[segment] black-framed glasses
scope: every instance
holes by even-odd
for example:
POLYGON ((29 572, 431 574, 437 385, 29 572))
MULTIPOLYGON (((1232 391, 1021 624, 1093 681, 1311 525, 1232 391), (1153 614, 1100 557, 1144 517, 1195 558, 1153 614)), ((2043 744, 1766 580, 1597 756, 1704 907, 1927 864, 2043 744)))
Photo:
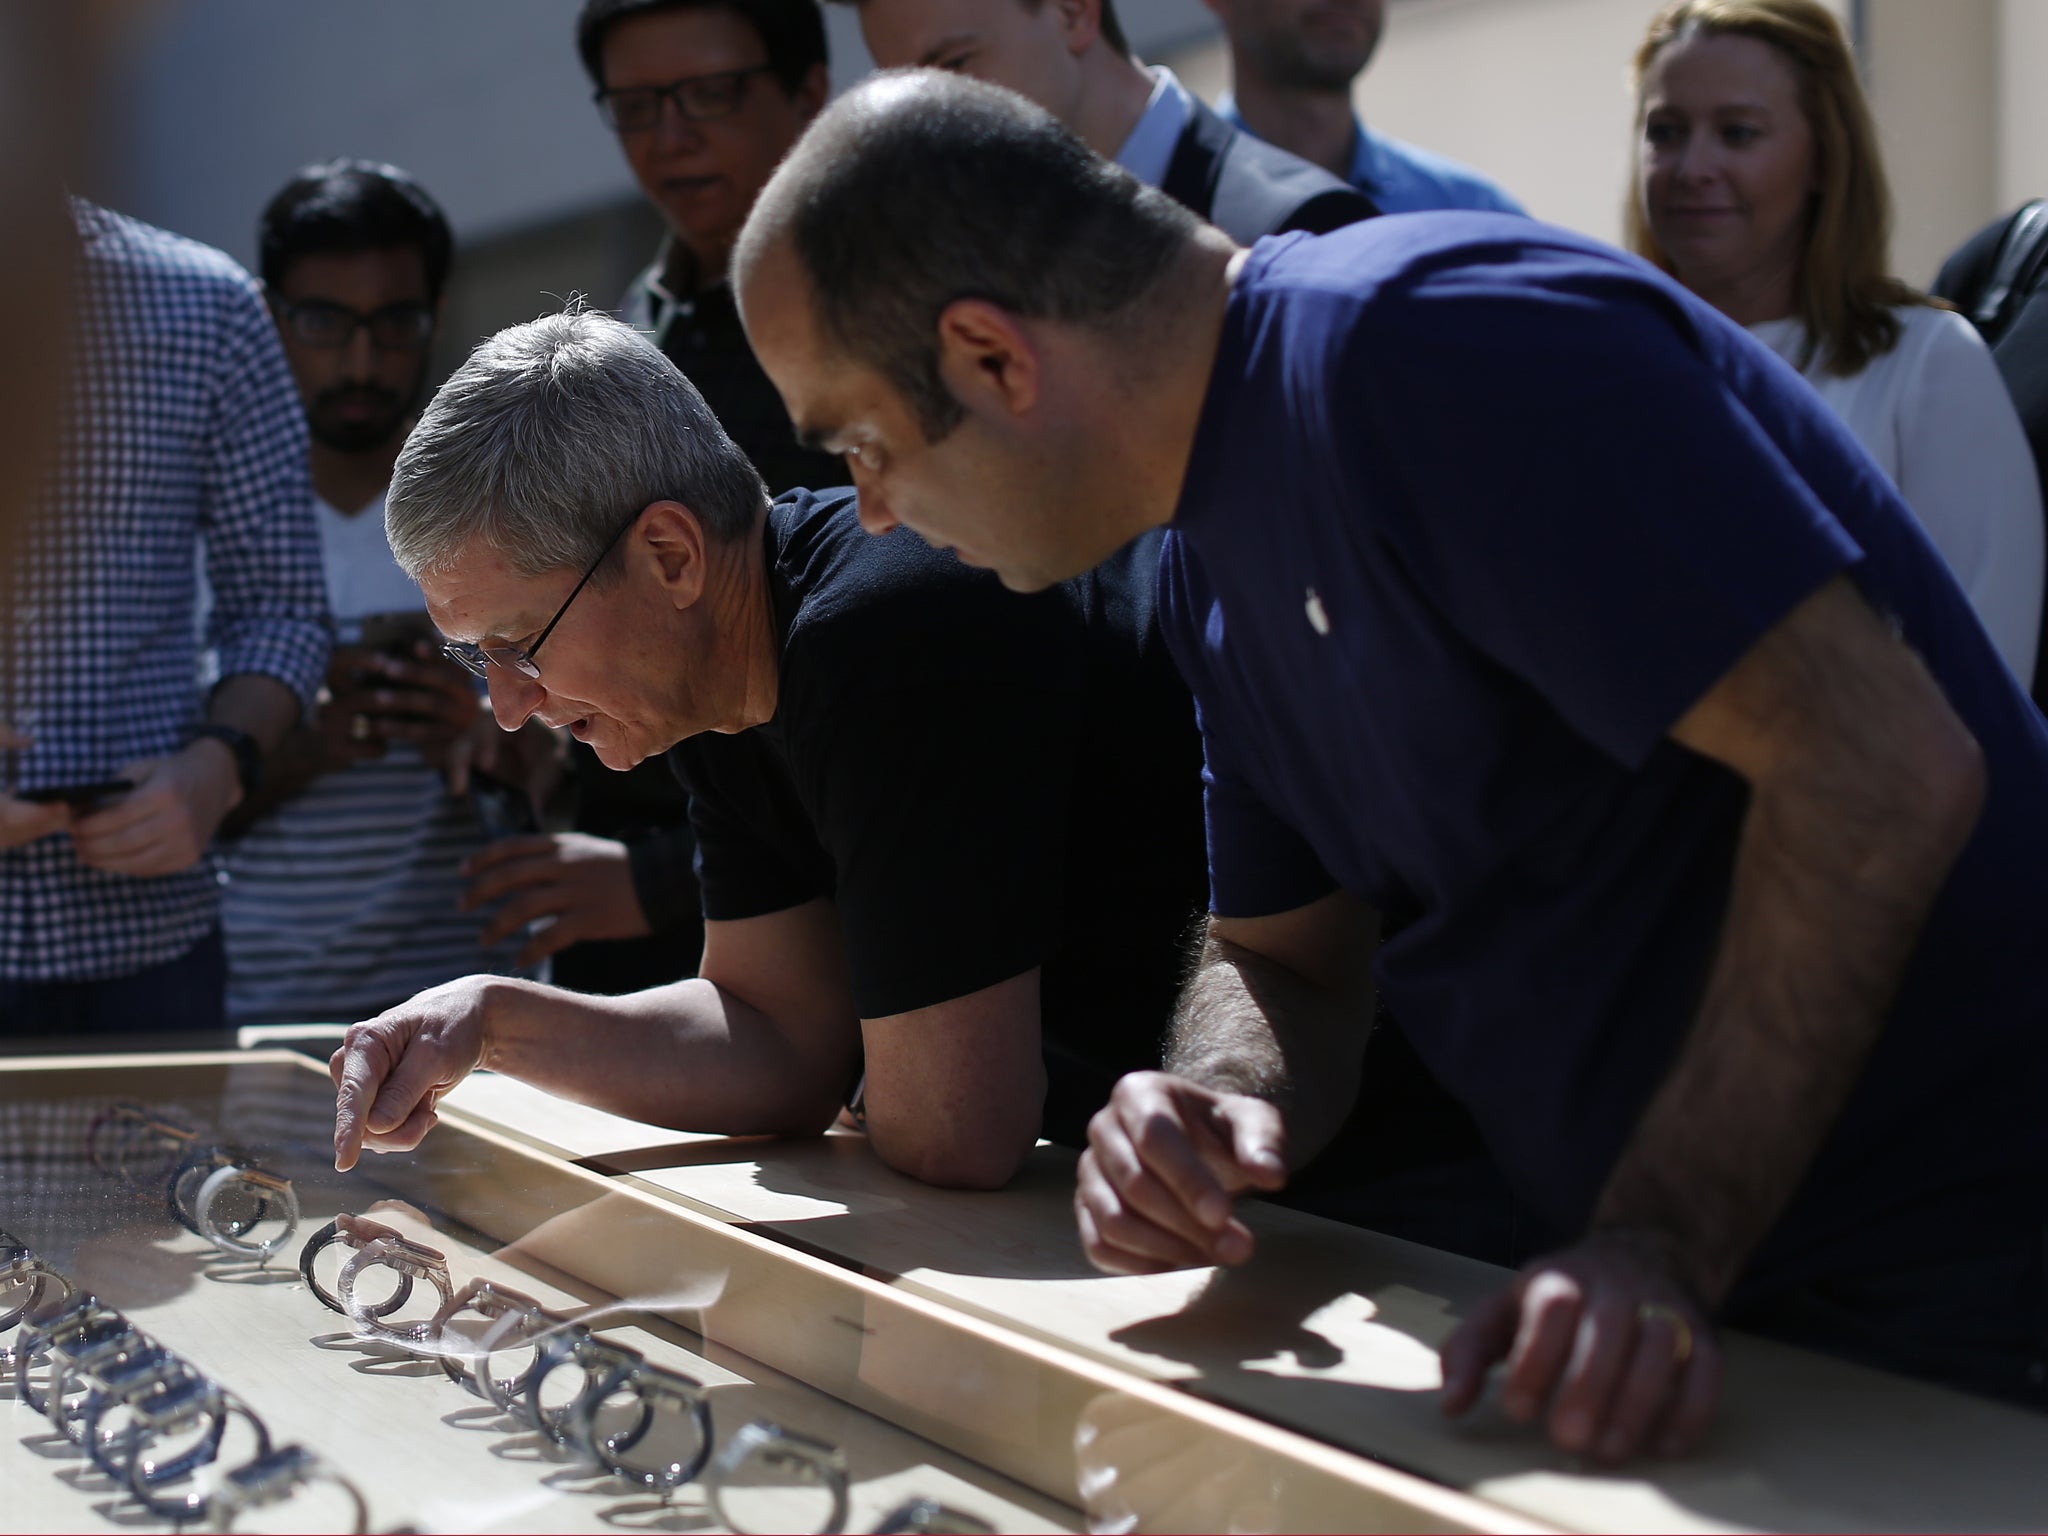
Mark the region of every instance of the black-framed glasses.
POLYGON ((672 101, 678 114, 686 121, 705 121, 729 116, 740 108, 752 77, 773 68, 767 63, 742 69, 690 76, 659 86, 600 89, 592 95, 604 123, 618 135, 652 132, 659 124, 664 100, 672 101))
POLYGON ((436 318, 433 306, 417 301, 400 301, 367 313, 327 300, 290 301, 279 299, 273 300, 285 333, 297 343, 318 348, 340 348, 349 344, 359 328, 368 332, 373 348, 391 352, 419 350, 431 340, 436 318))
POLYGON ((636 524, 645 507, 634 513, 616 529, 600 553, 548 622, 529 645, 481 646, 470 642, 448 641, 442 645, 442 653, 479 678, 487 678, 489 664, 518 672, 537 681, 541 675, 534 657, 579 594, 594 576, 621 537, 636 524))

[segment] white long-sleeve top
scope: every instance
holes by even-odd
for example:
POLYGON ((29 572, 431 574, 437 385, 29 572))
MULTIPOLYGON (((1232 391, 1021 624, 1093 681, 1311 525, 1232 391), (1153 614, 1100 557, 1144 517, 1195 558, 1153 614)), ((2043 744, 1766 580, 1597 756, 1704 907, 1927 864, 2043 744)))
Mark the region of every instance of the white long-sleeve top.
MULTIPOLYGON (((1827 374, 1817 357, 1802 372, 1891 479, 1950 566, 1999 653, 2024 687, 2032 681, 2043 604, 2044 524, 2039 478, 2017 412, 1989 351, 1969 323, 1957 313, 1915 305, 1895 310, 1903 326, 1897 346, 1850 378, 1827 374)), ((1806 329, 1797 318, 1752 324, 1749 331, 1796 368, 1806 347, 1806 329)))

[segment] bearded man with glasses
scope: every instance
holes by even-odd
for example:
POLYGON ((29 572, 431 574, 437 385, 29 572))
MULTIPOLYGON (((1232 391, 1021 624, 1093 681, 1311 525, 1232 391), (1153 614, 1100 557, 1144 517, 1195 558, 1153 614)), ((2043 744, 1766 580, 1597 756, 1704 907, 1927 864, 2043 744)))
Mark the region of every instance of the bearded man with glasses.
POLYGON ((321 565, 339 637, 314 713, 278 747, 262 783, 223 824, 223 927, 228 959, 228 1021, 237 1025, 293 1022, 373 1011, 458 974, 515 968, 518 937, 487 933, 487 916, 462 910, 463 862, 485 849, 487 828, 469 791, 473 761, 520 778, 505 736, 481 720, 475 683, 437 653, 417 589, 393 560, 384 535, 384 500, 393 465, 426 391, 430 354, 454 247, 443 212, 414 178, 395 167, 357 159, 305 166, 267 204, 257 229, 266 294, 312 433, 310 464, 321 565))

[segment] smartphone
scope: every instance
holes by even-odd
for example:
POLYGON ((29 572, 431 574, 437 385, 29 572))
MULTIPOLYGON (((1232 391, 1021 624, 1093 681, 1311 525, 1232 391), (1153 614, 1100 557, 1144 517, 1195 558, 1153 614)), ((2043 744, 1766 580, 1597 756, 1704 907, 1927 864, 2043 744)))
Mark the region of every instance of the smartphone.
MULTIPOLYGON (((405 661, 419 661, 417 645, 420 640, 434 638, 437 633, 424 611, 410 610, 367 614, 361 622, 359 646, 386 656, 405 661)), ((404 682, 374 672, 362 671, 357 674, 358 686, 395 692, 410 691, 433 692, 419 684, 404 682)), ((398 718, 420 718, 400 709, 391 712, 398 718)))
POLYGON ((118 797, 136 788, 134 781, 120 778, 69 785, 49 786, 13 791, 13 798, 34 803, 64 802, 76 809, 90 809, 103 801, 118 797))
POLYGON ((425 611, 410 610, 367 614, 361 622, 360 646, 381 654, 407 660, 418 659, 417 645, 420 640, 432 640, 437 634, 425 611))
POLYGON ((539 829, 530 799, 521 789, 485 770, 472 767, 469 774, 469 795, 485 834, 490 840, 536 833, 539 829))

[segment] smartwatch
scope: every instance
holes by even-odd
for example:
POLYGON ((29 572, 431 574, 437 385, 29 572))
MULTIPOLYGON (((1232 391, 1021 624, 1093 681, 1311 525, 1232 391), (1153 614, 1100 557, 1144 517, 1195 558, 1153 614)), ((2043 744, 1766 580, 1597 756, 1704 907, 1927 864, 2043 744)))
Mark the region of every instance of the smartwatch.
POLYGON ((263 777, 263 757, 260 745, 250 733, 232 725, 214 722, 199 724, 193 734, 193 739, 212 738, 223 742, 233 752, 240 789, 245 800, 254 796, 260 789, 263 777))

